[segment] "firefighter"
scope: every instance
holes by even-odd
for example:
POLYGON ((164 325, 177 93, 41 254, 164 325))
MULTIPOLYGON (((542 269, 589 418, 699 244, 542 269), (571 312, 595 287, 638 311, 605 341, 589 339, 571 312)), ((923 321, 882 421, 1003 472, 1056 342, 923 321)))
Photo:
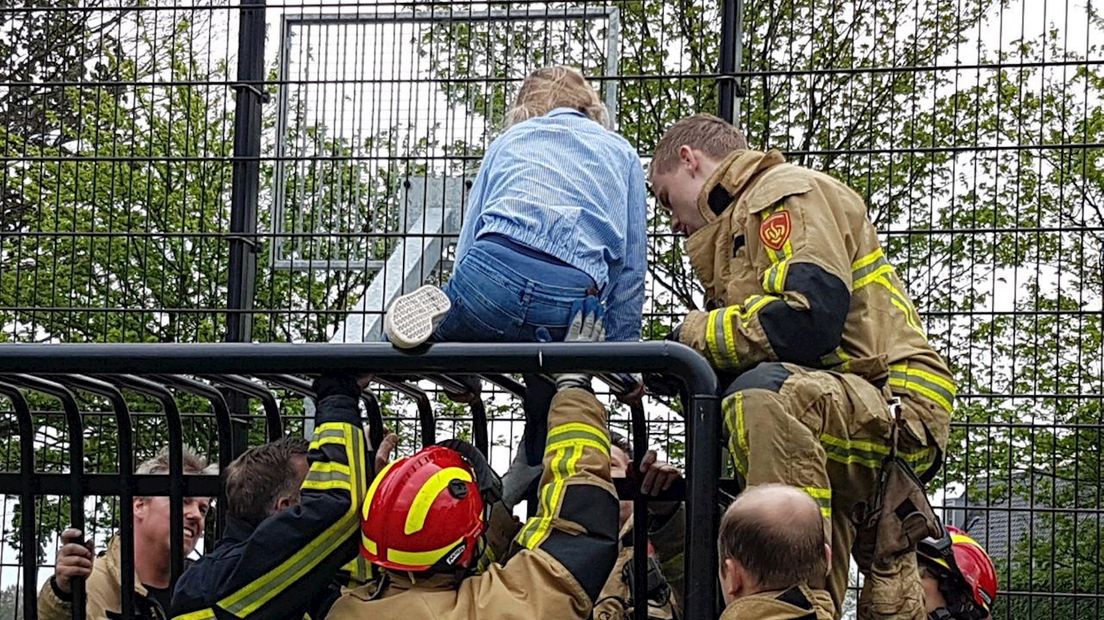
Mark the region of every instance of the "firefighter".
POLYGON ((671 337, 705 355, 723 376, 735 377, 723 395, 725 424, 735 465, 749 486, 777 481, 802 488, 818 503, 830 533, 834 560, 827 583, 838 616, 847 582, 849 555, 853 554, 866 579, 859 603, 859 618, 924 618, 914 544, 939 530, 921 486, 939 470, 956 389, 945 361, 932 349, 906 289, 881 247, 861 196, 836 179, 786 162, 781 153, 749 151, 745 137, 725 120, 699 114, 677 122, 657 144, 650 172, 651 190, 670 215, 674 231, 687 235, 687 252, 706 293, 706 310, 690 312, 671 337))
MULTIPOLYGON (((548 618, 584 620, 610 572, 617 555, 618 502, 610 478, 610 441, 605 410, 590 390, 590 376, 572 374, 556 376, 558 391, 550 409, 538 514, 527 522, 514 540, 519 549, 504 565, 493 563, 478 575, 473 570, 483 545, 487 507, 498 500, 502 485, 477 451, 460 441, 429 447, 384 469, 369 489, 362 515, 361 553, 386 573, 379 583, 348 591, 326 616, 332 620, 389 619, 517 619, 548 618)), ((569 328, 568 340, 602 340, 600 305, 591 297, 569 328)))
MULTIPOLYGON (((94 558, 91 542, 83 542, 83 531, 71 528, 62 531, 54 574, 43 587, 38 598, 39 620, 62 620, 72 617, 72 583, 74 579, 86 578, 86 617, 93 619, 121 616, 123 594, 121 586, 124 566, 120 536, 113 537, 100 557, 94 558)), ((170 599, 170 502, 167 496, 133 498, 133 519, 134 547, 133 569, 135 576, 132 607, 135 620, 161 620, 167 617, 170 599)), ((192 553, 204 531, 211 497, 185 497, 183 501, 184 556, 192 553)), ((184 445, 182 455, 182 468, 185 475, 217 474, 217 465, 208 465, 206 459, 184 445)), ((139 466, 135 472, 141 475, 164 475, 169 473, 169 454, 167 448, 139 466)), ((186 557, 184 569, 188 570, 191 560, 186 557)))
POLYGON ((990 616, 990 611, 997 594, 998 582, 994 565, 982 546, 974 539, 958 528, 947 526, 945 536, 938 539, 926 539, 918 545, 918 556, 920 560, 920 571, 929 620, 987 620, 990 616))
MULTIPOLYGON (((228 474, 228 530, 218 546, 181 575, 173 595, 172 608, 174 620, 197 620, 248 617, 255 620, 270 619, 300 620, 306 616, 320 617, 340 593, 334 583, 341 568, 357 557, 357 529, 359 508, 367 489, 372 466, 366 463, 367 455, 357 399, 368 381, 345 373, 320 377, 313 385, 318 404, 315 432, 307 454, 307 471, 297 494, 280 493, 276 488, 271 502, 249 500, 248 480, 237 480, 250 472, 245 462, 255 460, 261 454, 233 463, 228 474)), ((286 453, 272 463, 284 479, 297 477, 295 458, 286 453)), ((252 483, 252 494, 262 493, 263 484, 252 483)))
MULTIPOLYGON (((652 501, 647 504, 649 514, 647 576, 648 620, 672 620, 680 616, 676 597, 682 593, 686 512, 682 502, 666 502, 652 501)), ((592 614, 593 620, 626 620, 632 618, 637 598, 633 592, 633 501, 620 501, 619 528, 620 549, 617 561, 595 604, 592 614)), ((682 478, 682 472, 672 465, 659 460, 654 450, 647 450, 641 460, 639 473, 631 477, 640 480, 640 491, 646 495, 655 495, 670 488, 675 481, 682 478)), ((628 438, 617 433, 611 433, 611 475, 613 479, 629 477, 633 462, 633 448, 628 438)))
POLYGON ((831 616, 831 602, 827 593, 810 587, 811 582, 824 577, 831 555, 817 504, 801 490, 778 484, 766 484, 747 490, 732 503, 723 515, 718 538, 719 574, 726 608, 720 620, 828 620, 831 616))

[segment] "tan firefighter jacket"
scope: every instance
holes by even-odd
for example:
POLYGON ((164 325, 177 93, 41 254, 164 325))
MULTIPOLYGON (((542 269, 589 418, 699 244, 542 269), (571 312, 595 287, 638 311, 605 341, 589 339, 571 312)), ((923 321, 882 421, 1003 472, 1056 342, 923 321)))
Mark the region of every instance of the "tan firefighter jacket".
POLYGON ((409 575, 389 574, 385 582, 354 589, 339 599, 326 617, 331 620, 419 620, 423 619, 466 620, 473 618, 530 620, 534 618, 585 619, 611 571, 618 553, 618 501, 610 479, 609 462, 610 444, 606 413, 592 393, 577 388, 559 392, 552 402, 539 496, 539 512, 525 524, 514 541, 521 549, 503 566, 493 563, 483 573, 457 581, 452 575, 437 575, 421 580, 409 575))
MULTIPOLYGON (((697 205, 708 224, 689 237, 686 248, 709 301, 707 311, 692 311, 682 325, 679 340, 704 354, 719 370, 740 372, 765 361, 790 362, 808 367, 860 374, 877 385, 888 383, 893 391, 923 397, 950 413, 956 388, 944 360, 932 349, 906 288, 884 254, 862 198, 844 184, 827 175, 790 164, 777 152, 737 151, 723 161, 704 187, 697 205)), ((912 427, 919 437, 924 437, 922 428, 912 427)), ((947 437, 935 438, 943 446, 947 437)))
POLYGON ((820 591, 815 593, 805 586, 796 586, 784 591, 763 592, 740 598, 728 605, 721 616, 721 620, 832 620, 831 615, 816 612, 815 608, 833 609, 832 601, 826 592, 820 591), (818 595, 821 599, 820 606, 814 605, 814 600, 818 595))

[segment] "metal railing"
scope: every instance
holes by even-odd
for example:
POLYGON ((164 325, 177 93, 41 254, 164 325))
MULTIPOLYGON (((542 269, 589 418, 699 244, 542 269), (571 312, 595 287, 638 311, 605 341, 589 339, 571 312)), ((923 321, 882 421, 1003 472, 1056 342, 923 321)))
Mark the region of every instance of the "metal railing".
MULTIPOLYGON (((470 406, 474 420, 473 437, 477 449, 488 452, 484 401, 454 377, 456 366, 520 395, 523 387, 508 375, 518 373, 593 372, 616 393, 628 390, 623 373, 656 373, 679 379, 684 386, 688 444, 686 482, 657 497, 661 500, 685 500, 687 509, 684 609, 688 618, 710 617, 716 614, 715 531, 718 480, 721 474, 720 415, 715 374, 706 361, 690 349, 672 342, 599 344, 439 344, 411 354, 384 344, 325 345, 241 344, 0 345, 0 394, 9 400, 19 421, 20 471, 0 473, 0 493, 19 496, 22 509, 20 525, 23 545, 36 542, 35 499, 45 495, 68 495, 71 504, 70 521, 74 528, 84 529, 84 498, 90 495, 119 496, 122 509, 118 526, 122 552, 122 614, 130 618, 134 609, 134 534, 130 504, 132 497, 166 495, 170 498, 171 574, 174 585, 183 569, 183 501, 185 496, 222 496, 221 475, 184 475, 182 465, 183 434, 177 395, 186 394, 209 400, 217 428, 219 472, 223 472, 233 457, 232 446, 243 446, 225 399, 228 392, 261 401, 265 414, 267 440, 280 436, 281 427, 271 388, 286 389, 308 398, 314 396, 305 377, 336 370, 371 374, 381 386, 411 394, 418 404, 423 446, 437 440, 429 397, 413 382, 432 381, 470 406), (135 392, 159 400, 169 432, 169 475, 133 475, 133 436, 125 392, 135 392), (84 391, 108 398, 118 426, 118 474, 89 474, 84 471, 82 416, 74 393, 84 391), (67 473, 48 473, 37 470, 34 458, 34 423, 26 394, 33 391, 59 399, 65 412, 70 450, 67 473)), ((621 497, 634 500, 634 592, 647 593, 647 497, 637 493, 632 481, 617 484, 621 497)), ((37 618, 35 553, 21 553, 23 618, 37 618)), ((383 422, 377 400, 369 390, 363 393, 365 420, 374 447, 383 436, 383 422)), ((648 427, 642 400, 631 405, 632 436, 635 446, 648 446, 648 427)), ((84 618, 83 590, 76 583, 73 595, 74 618, 84 618)), ((648 605, 636 605, 636 619, 647 618, 648 605)), ((645 450, 636 449, 636 465, 645 450)))

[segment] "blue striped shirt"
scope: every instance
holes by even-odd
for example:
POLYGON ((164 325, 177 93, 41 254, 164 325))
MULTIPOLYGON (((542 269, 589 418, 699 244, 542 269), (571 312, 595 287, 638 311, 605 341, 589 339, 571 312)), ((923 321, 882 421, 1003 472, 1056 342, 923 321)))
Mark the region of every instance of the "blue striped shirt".
POLYGON ((643 171, 637 153, 623 137, 606 129, 576 110, 561 107, 542 117, 530 119, 513 126, 491 144, 472 187, 455 258, 458 263, 476 239, 488 234, 499 234, 554 257, 588 274, 602 291, 608 340, 636 340, 640 339, 646 264, 646 191, 643 171))

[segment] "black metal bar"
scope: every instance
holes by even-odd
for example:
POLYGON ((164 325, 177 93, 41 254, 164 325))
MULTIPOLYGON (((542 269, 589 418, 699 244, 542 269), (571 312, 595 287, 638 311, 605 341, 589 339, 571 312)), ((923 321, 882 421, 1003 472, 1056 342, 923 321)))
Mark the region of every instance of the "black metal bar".
POLYGON ((717 601, 717 578, 714 572, 716 565, 717 512, 716 508, 717 482, 720 476, 720 428, 719 403, 715 392, 707 393, 691 390, 686 414, 687 426, 687 455, 689 494, 687 505, 687 534, 685 552, 685 590, 683 598, 687 618, 712 618, 718 616, 717 601))
MULTIPOLYGON (((647 579, 648 567, 648 498, 642 493, 636 496, 633 501, 633 580, 632 584, 633 616, 635 620, 647 620, 649 612, 647 579)), ((642 402, 638 400, 630 406, 633 456, 631 465, 633 469, 629 474, 629 478, 641 481, 640 465, 648 449, 648 434, 647 421, 642 402)))
POLYGON ((472 417, 472 436, 474 446, 485 456, 489 457, 489 443, 487 418, 485 405, 482 399, 477 396, 469 404, 472 417))
POLYGON ((414 400, 418 413, 422 447, 436 444, 436 425, 430 400, 424 391, 398 378, 377 376, 372 379, 379 383, 406 395, 414 400))
MULTIPOLYGON (((120 517, 119 532, 121 558, 129 558, 132 566, 134 561, 134 517, 133 508, 135 468, 133 446, 133 428, 128 405, 122 393, 114 386, 106 382, 90 377, 78 375, 66 375, 59 379, 74 388, 98 395, 108 399, 112 406, 116 423, 119 476, 120 517)), ((133 571, 122 571, 121 580, 121 613, 124 618, 132 617, 134 610, 135 576, 133 571)))
POLYGON ((524 397, 525 391, 525 386, 511 377, 500 374, 487 374, 482 376, 484 379, 510 393, 516 397, 520 398, 524 397))
MULTIPOLYGON (((228 466, 236 456, 233 452, 235 442, 232 436, 234 429, 229 407, 221 392, 217 388, 187 377, 171 375, 154 375, 154 377, 177 389, 188 392, 210 401, 216 422, 218 449, 219 478, 224 481, 228 466)), ((216 510, 217 527, 219 532, 224 532, 226 510, 216 510)), ((227 506, 224 485, 220 485, 220 491, 218 495, 220 506, 227 506)))
POLYGON ((454 372, 458 358, 464 360, 465 371, 474 374, 498 373, 617 372, 655 372, 681 377, 692 394, 710 394, 716 391, 716 377, 708 362, 689 347, 672 342, 608 343, 487 344, 479 343, 439 343, 414 352, 399 350, 386 343, 353 343, 337 346, 319 343, 291 344, 68 344, 32 346, 0 343, 0 372, 61 373, 86 373, 91 367, 103 373, 151 374, 155 373, 188 374, 201 367, 205 374, 254 374, 319 373, 338 370, 394 375, 454 372))
POLYGON ((256 399, 260 402, 265 413, 266 427, 266 437, 270 442, 283 437, 283 426, 278 404, 272 392, 264 387, 244 377, 233 375, 203 375, 202 378, 256 399))
MULTIPOLYGON (((119 476, 115 474, 84 474, 81 478, 82 487, 85 491, 85 495, 99 495, 120 496, 123 488, 119 476)), ((67 496, 72 483, 70 475, 61 473, 37 473, 32 481, 32 485, 35 495, 50 495, 67 496)), ((135 474, 132 478, 133 493, 135 497, 158 496, 170 496, 169 478, 163 475, 145 475, 135 474)), ((219 491, 219 477, 215 475, 189 475, 184 477, 182 487, 184 497, 203 496, 215 497, 219 491)), ((21 473, 3 472, 0 475, 0 489, 19 489, 21 482, 21 473)))
POLYGON ((742 35, 740 26, 742 2, 738 0, 722 0, 721 21, 721 33, 718 86, 718 115, 731 123, 735 123, 737 114, 736 105, 737 90, 736 73, 739 69, 737 62, 737 46, 742 35))
POLYGON ((242 0, 239 21, 237 80, 232 174, 228 276, 228 305, 226 342, 250 342, 252 337, 252 315, 248 312, 253 306, 256 275, 256 239, 260 168, 261 140, 263 93, 259 88, 244 85, 264 80, 265 0, 242 0))
MULTIPOLYGON (((170 552, 170 591, 174 589, 177 581, 183 570, 183 500, 184 496, 183 473, 183 440, 182 423, 179 409, 171 392, 162 385, 144 378, 130 375, 111 375, 102 378, 132 391, 146 395, 159 401, 166 417, 169 440, 168 446, 169 464, 170 552)), ((124 558, 123 570, 128 570, 124 558)))
POLYGON ((0 383, 0 394, 8 398, 11 403, 17 419, 20 447, 20 469, 18 482, 20 501, 20 537, 23 547, 20 553, 23 616, 25 620, 36 620, 38 616, 37 609, 37 599, 34 585, 37 581, 37 570, 35 554, 28 552, 27 547, 32 541, 36 541, 35 510, 35 500, 33 482, 35 472, 34 443, 34 426, 29 407, 21 391, 15 386, 0 383))
MULTIPOLYGON (((64 385, 38 377, 20 374, 1 376, 0 380, 49 395, 59 400, 65 416, 69 446, 69 473, 64 475, 67 481, 66 490, 62 495, 68 495, 70 503, 70 527, 80 530, 86 538, 84 508, 85 491, 82 484, 84 457, 83 434, 83 422, 74 396, 64 385)), ((86 613, 85 603, 86 597, 84 579, 73 579, 71 585, 73 619, 84 620, 86 613)), ((37 539, 33 537, 23 545, 37 539)))
POLYGON ((361 395, 361 399, 365 406, 367 421, 368 419, 368 437, 371 448, 369 456, 369 463, 374 465, 375 459, 375 455, 381 445, 386 432, 384 427, 380 405, 374 393, 369 390, 365 390, 361 395))

